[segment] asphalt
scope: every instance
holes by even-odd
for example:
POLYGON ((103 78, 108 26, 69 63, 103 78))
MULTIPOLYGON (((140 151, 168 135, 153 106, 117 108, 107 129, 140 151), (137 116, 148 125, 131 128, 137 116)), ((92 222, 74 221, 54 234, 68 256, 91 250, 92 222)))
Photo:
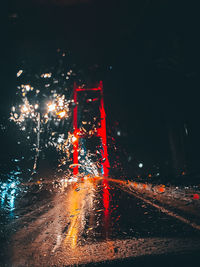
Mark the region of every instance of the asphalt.
POLYGON ((125 183, 120 184, 110 180, 87 177, 78 182, 71 182, 63 181, 58 184, 44 183, 44 185, 30 185, 25 195, 16 201, 16 207, 12 212, 12 216, 7 212, 7 217, 1 225, 1 266, 69 266, 73 265, 122 266, 152 266, 187 266, 191 265, 199 266, 200 254, 200 231, 154 206, 133 194, 129 194, 125 183))

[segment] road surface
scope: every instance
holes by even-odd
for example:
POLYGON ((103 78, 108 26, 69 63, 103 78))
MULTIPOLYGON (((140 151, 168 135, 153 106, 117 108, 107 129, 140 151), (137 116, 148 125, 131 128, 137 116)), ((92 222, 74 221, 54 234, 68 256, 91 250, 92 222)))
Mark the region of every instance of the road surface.
POLYGON ((113 180, 86 177, 78 182, 68 182, 64 180, 60 183, 41 183, 34 185, 29 185, 27 192, 23 197, 18 197, 15 208, 4 216, 1 221, 1 266, 64 266, 90 264, 105 265, 109 263, 114 265, 127 264, 136 266, 144 263, 149 265, 150 261, 156 267, 164 264, 174 266, 186 266, 193 262, 200 260, 200 231, 169 214, 150 204, 128 191, 126 183, 117 183, 113 180))

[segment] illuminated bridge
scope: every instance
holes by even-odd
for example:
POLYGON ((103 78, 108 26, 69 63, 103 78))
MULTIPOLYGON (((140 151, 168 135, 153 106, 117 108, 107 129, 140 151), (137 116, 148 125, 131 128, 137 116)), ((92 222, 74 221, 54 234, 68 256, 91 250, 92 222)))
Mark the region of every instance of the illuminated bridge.
MULTIPOLYGON (((79 88, 75 82, 74 87, 74 93, 73 91, 74 102, 76 105, 73 112, 73 133, 74 137, 73 148, 73 161, 74 165, 73 174, 77 175, 79 171, 78 167, 79 159, 79 143, 80 139, 85 137, 92 132, 93 137, 100 138, 101 167, 101 171, 102 175, 107 176, 108 174, 108 168, 110 167, 108 157, 107 145, 106 124, 106 115, 104 106, 103 85, 102 81, 100 81, 97 87, 89 88, 79 88), (84 124, 88 123, 84 121, 81 123, 78 122, 79 113, 78 108, 78 103, 82 100, 81 107, 87 106, 92 104, 92 110, 85 109, 91 113, 90 116, 93 121, 92 125, 96 125, 92 130, 90 126, 86 131, 84 124)), ((84 108, 82 112, 84 113, 84 108)), ((91 120, 89 123, 91 124, 91 120)))

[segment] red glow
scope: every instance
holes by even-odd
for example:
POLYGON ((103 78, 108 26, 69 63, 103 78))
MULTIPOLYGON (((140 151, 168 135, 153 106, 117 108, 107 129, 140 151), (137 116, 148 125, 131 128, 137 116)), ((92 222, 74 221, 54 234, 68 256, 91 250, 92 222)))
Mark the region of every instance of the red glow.
MULTIPOLYGON (((73 162, 74 164, 78 164, 78 137, 73 143, 73 151, 74 149, 73 156, 73 162)), ((73 116, 73 120, 74 136, 76 137, 77 129, 78 131, 77 118, 77 104, 74 109, 73 116)), ((76 84, 74 84, 74 102, 76 105, 77 101, 77 97, 76 84)), ((78 166, 76 166, 73 170, 73 174, 76 175, 78 174, 78 166)))
POLYGON ((199 200, 200 199, 199 194, 194 194, 193 197, 194 200, 199 200))
POLYGON ((159 190, 161 193, 165 192, 165 188, 164 187, 160 187, 159 190))
POLYGON ((94 102, 99 100, 99 98, 94 98, 92 99, 87 99, 86 101, 87 103, 94 102))
POLYGON ((97 87, 99 88, 76 88, 77 93, 78 92, 83 91, 101 91, 102 90, 101 87, 97 87))
POLYGON ((103 184, 103 202, 105 210, 106 215, 108 214, 109 206, 109 192, 108 187, 109 189, 108 185, 108 181, 104 179, 103 184))
POLYGON ((107 180, 105 178, 103 181, 103 200, 104 212, 105 228, 106 234, 108 233, 109 219, 109 204, 110 198, 109 185, 107 180))

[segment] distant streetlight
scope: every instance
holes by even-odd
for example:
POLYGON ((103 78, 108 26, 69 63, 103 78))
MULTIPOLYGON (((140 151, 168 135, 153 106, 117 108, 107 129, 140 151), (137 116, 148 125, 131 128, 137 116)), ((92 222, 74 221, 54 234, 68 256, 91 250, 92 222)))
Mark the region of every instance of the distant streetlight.
POLYGON ((138 167, 139 165, 139 168, 141 168, 143 167, 143 163, 139 163, 138 167))

